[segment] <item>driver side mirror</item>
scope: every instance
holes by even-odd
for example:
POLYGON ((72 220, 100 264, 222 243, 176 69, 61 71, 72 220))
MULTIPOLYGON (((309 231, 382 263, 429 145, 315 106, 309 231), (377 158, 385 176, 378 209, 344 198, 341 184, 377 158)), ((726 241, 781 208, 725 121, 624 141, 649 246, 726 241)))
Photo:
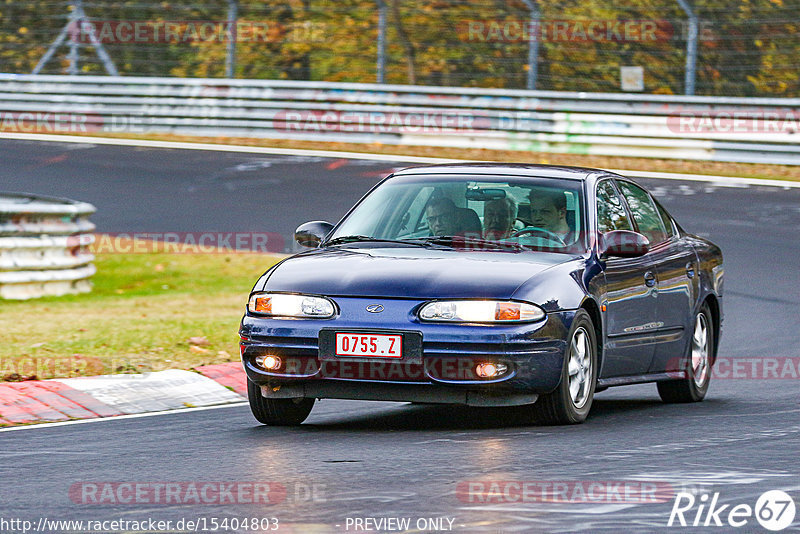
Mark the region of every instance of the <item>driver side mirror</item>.
POLYGON ((615 230, 601 234, 599 251, 601 258, 612 257, 617 257, 630 258, 642 256, 649 252, 649 241, 646 236, 636 232, 624 230, 615 230))
POLYGON ((320 243, 330 232, 335 226, 325 221, 311 221, 298 226, 294 233, 294 238, 297 243, 303 247, 314 248, 318 247, 320 243))

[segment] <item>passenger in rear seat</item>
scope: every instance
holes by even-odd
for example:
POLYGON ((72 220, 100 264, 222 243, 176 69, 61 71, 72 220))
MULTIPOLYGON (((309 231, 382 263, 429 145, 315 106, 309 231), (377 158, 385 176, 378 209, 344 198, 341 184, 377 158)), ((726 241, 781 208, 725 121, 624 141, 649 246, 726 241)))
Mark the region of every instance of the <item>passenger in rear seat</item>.
POLYGON ((484 210, 484 239, 498 240, 507 238, 511 236, 514 230, 514 221, 516 220, 518 207, 516 202, 511 196, 507 195, 503 198, 488 201, 485 205, 484 210))

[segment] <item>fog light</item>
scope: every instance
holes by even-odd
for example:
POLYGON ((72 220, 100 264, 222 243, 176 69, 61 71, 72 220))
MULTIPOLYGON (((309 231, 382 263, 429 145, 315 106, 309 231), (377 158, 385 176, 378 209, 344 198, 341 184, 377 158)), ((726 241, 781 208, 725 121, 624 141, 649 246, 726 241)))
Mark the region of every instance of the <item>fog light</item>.
POLYGON ((483 378, 491 378, 499 376, 503 374, 507 371, 507 367, 505 364, 495 363, 481 363, 476 366, 475 372, 477 376, 483 378))
POLYGON ((281 364, 281 360, 277 356, 269 355, 263 355, 255 358, 255 363, 263 368, 267 370, 276 370, 280 368, 281 364))

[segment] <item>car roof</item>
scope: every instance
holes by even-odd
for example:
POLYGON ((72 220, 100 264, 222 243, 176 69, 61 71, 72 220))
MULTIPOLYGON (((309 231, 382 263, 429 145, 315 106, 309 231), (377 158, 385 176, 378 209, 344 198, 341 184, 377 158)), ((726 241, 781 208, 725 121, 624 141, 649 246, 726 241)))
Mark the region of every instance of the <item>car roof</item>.
POLYGON ((582 181, 593 175, 602 174, 616 175, 610 172, 598 169, 579 167, 517 163, 469 162, 471 163, 442 164, 411 167, 395 172, 394 176, 442 174, 489 175, 499 175, 522 176, 567 179, 578 180, 582 181))

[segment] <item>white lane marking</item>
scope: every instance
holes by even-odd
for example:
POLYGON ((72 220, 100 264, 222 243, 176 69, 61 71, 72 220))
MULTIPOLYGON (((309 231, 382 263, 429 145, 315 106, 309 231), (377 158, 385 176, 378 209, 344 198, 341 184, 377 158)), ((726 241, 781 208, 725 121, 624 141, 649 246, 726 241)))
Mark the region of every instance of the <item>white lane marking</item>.
POLYGON ((355 491, 350 493, 350 495, 339 492, 336 497, 327 497, 325 502, 343 502, 366 501, 376 501, 382 504, 395 503, 393 502, 404 501, 410 498, 419 496, 416 492, 402 491, 391 491, 375 493, 375 490, 370 490, 366 491, 355 491))
MULTIPOLYGON (((201 150, 242 153, 252 153, 295 156, 312 156, 330 158, 417 163, 464 163, 472 160, 427 157, 316 150, 261 147, 215 144, 130 139, 42 134, 0 133, 0 139, 6 139, 72 143, 89 143, 101 145, 132 146, 156 148, 201 150)), ((800 188, 800 182, 766 179, 705 175, 627 170, 616 170, 608 169, 612 172, 634 177, 709 182, 722 186, 734 187, 765 186, 787 188, 800 188)))
POLYGON ((75 143, 91 143, 101 145, 130 146, 156 148, 201 150, 225 152, 270 154, 279 155, 315 156, 329 158, 352 159, 399 162, 431 163, 460 163, 468 160, 460 160, 439 158, 363 153, 300 149, 289 149, 204 143, 194 143, 130 139, 41 134, 0 133, 0 139, 7 139, 75 143))
MULTIPOLYGON (((437 443, 471 443, 476 440, 461 440, 446 438, 441 438, 439 439, 435 439, 423 441, 413 442, 412 445, 417 445, 437 443)), ((502 438, 500 439, 494 439, 491 441, 508 441, 508 438, 502 438)))
MULTIPOLYGON (((710 471, 706 472, 686 471, 669 471, 663 472, 642 473, 626 477, 630 480, 638 480, 644 482, 658 481, 664 483, 668 483, 671 487, 673 495, 679 492, 689 493, 697 495, 708 492, 711 487, 723 485, 730 485, 757 484, 770 479, 776 479, 782 477, 796 477, 788 473, 753 473, 733 471, 710 471)), ((707 468, 709 466, 696 466, 700 469, 707 468)), ((693 464, 687 464, 687 468, 693 464)))
POLYGON ((59 454, 62 455, 67 455, 88 456, 96 454, 94 451, 83 450, 79 451, 72 450, 46 449, 38 449, 34 450, 14 451, 7 450, 0 453, 3 459, 8 459, 12 457, 24 457, 28 456, 51 455, 59 454))
POLYGON ((47 423, 39 423, 27 425, 4 428, 0 428, 0 432, 7 432, 48 428, 81 424, 98 423, 140 418, 172 414, 176 414, 200 411, 213 410, 232 407, 238 407, 247 406, 249 403, 245 401, 237 403, 229 403, 220 405, 200 407, 184 408, 154 412, 124 415, 109 417, 47 423))
MULTIPOLYGON (((791 409, 793 410, 774 411, 743 414, 715 414, 713 418, 726 417, 752 417, 756 416, 760 417, 766 415, 777 415, 789 413, 795 413, 800 412, 800 409, 791 409)), ((701 418, 708 417, 708 415, 697 415, 683 414, 682 417, 701 418)), ((795 303, 783 301, 778 301, 778 303, 787 305, 788 306, 798 306, 795 303)), ((750 297, 761 300, 761 297, 750 297)), ((772 380, 764 378, 760 380, 772 380)), ((773 298, 768 300, 773 301, 773 298)))
POLYGON ((700 485, 728 485, 751 484, 761 482, 768 478, 783 477, 793 477, 794 475, 786 473, 750 472, 738 471, 708 471, 704 472, 688 471, 665 471, 661 472, 647 472, 626 476, 630 480, 635 480, 647 482, 656 481, 661 481, 679 483, 688 483, 700 485))
POLYGON ((662 454, 704 447, 715 446, 742 441, 752 441, 756 440, 784 438, 788 436, 793 437, 800 433, 800 425, 778 429, 767 429, 733 435, 714 436, 707 438, 698 438, 677 442, 642 446, 629 449, 619 449, 598 454, 595 459, 624 459, 636 454, 662 454))
POLYGON ((728 187, 745 188, 752 185, 788 188, 800 188, 800 182, 787 180, 781 180, 754 178, 731 177, 727 176, 672 173, 645 171, 607 169, 612 172, 632 177, 648 178, 691 181, 710 182, 717 186, 728 187))

